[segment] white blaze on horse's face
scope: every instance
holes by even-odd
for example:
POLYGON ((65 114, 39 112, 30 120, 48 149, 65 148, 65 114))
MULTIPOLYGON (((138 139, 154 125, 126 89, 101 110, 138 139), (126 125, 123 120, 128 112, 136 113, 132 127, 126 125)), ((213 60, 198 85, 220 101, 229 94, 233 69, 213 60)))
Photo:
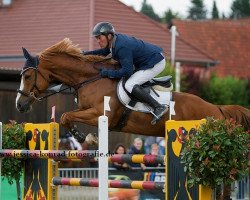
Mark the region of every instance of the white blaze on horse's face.
POLYGON ((34 102, 34 98, 31 96, 29 92, 28 93, 24 92, 26 90, 25 86, 26 88, 25 79, 23 75, 21 79, 20 87, 17 91, 16 104, 16 108, 19 112, 23 113, 28 112, 32 109, 32 103, 34 102))
MULTIPOLYGON (((23 91, 24 87, 23 81, 23 77, 22 77, 19 90, 23 91)), ((21 95, 18 91, 16 99, 16 107, 17 109, 17 104, 21 96, 21 95)))

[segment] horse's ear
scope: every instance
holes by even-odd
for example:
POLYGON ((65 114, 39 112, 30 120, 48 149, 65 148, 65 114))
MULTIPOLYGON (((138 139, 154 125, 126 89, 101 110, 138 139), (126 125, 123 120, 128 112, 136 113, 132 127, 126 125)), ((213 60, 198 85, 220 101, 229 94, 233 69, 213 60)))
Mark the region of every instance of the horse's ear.
POLYGON ((23 47, 22 46, 23 53, 25 58, 28 59, 32 58, 32 57, 27 50, 23 47))

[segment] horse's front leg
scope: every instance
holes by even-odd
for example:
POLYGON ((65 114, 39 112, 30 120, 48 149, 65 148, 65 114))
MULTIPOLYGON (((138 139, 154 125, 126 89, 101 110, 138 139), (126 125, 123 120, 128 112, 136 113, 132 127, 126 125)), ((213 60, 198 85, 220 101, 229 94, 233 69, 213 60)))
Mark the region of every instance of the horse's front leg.
POLYGON ((98 118, 99 114, 95 108, 88 108, 90 109, 82 110, 78 109, 73 111, 67 112, 62 114, 60 121, 61 125, 68 129, 73 136, 81 143, 85 141, 90 144, 96 144, 97 142, 97 138, 96 134, 90 134, 82 133, 74 127, 74 122, 86 123, 87 124, 96 126, 98 122, 98 118))

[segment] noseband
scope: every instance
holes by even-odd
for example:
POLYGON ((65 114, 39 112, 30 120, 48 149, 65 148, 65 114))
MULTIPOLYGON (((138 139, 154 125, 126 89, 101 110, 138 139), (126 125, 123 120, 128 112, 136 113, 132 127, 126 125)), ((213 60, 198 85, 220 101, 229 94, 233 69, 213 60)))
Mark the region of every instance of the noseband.
MULTIPOLYGON (((40 89, 37 86, 37 73, 39 73, 43 78, 46 82, 50 83, 43 74, 39 71, 37 63, 35 67, 28 67, 26 64, 26 67, 24 67, 21 73, 22 76, 28 69, 33 69, 35 72, 35 79, 32 87, 30 91, 31 92, 25 92, 19 89, 17 89, 17 93, 19 93, 27 97, 31 97, 35 99, 36 100, 40 101, 43 99, 53 95, 61 92, 72 87, 76 89, 74 90, 77 90, 82 87, 88 84, 98 80, 102 78, 100 74, 100 69, 95 66, 96 63, 99 63, 97 62, 96 61, 93 65, 93 68, 97 70, 99 73, 98 75, 88 79, 89 80, 84 81, 80 83, 78 83, 72 86, 69 86, 65 88, 51 94, 49 94, 39 98, 35 95, 34 90, 35 89, 37 90, 39 94, 41 93, 40 89)), ((112 58, 110 57, 106 58, 102 61, 110 60, 112 58)), ((38 60, 38 59, 36 56, 35 58, 38 60)), ((40 62, 35 62, 38 63, 40 62)))
MULTIPOLYGON (((27 97, 31 97, 35 99, 36 100, 40 101, 40 98, 37 98, 34 92, 33 91, 35 88, 39 93, 41 92, 39 88, 37 86, 37 73, 39 73, 43 78, 45 80, 48 82, 48 81, 43 74, 39 71, 37 66, 35 67, 31 67, 27 69, 31 69, 32 68, 35 72, 35 79, 31 89, 29 93, 27 92, 25 92, 19 89, 17 89, 17 92, 27 97)), ((27 70, 26 70, 21 73, 23 75, 27 70)))
MULTIPOLYGON (((88 84, 98 80, 102 78, 99 73, 97 76, 90 78, 87 80, 80 83, 78 83, 72 86, 69 86, 51 94, 46 95, 42 97, 38 98, 33 91, 35 88, 39 93, 40 94, 41 92, 39 88, 38 88, 36 84, 37 80, 37 73, 39 73, 44 79, 45 80, 49 83, 49 82, 45 77, 38 69, 38 67, 32 67, 28 68, 30 69, 32 68, 35 72, 35 79, 32 87, 29 93, 27 92, 25 92, 19 89, 17 89, 17 92, 27 97, 31 97, 35 99, 35 100, 42 101, 42 99, 46 98, 55 94, 59 93, 68 89, 72 87, 76 89, 74 90, 77 90, 82 87, 88 84)), ((27 70, 27 69, 21 73, 23 75, 27 70)), ((95 69, 99 71, 100 70, 94 67, 95 69)))

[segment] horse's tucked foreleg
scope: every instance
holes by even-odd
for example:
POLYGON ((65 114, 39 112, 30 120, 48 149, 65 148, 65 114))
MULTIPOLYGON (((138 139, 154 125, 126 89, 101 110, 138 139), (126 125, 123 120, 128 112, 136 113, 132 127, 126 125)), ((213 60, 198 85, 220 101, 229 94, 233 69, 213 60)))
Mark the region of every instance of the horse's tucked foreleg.
POLYGON ((91 134, 89 137, 88 134, 84 133, 80 133, 80 131, 75 128, 77 127, 74 127, 74 122, 78 122, 87 123, 87 124, 92 123, 93 125, 97 125, 97 117, 98 115, 96 109, 92 108, 89 109, 85 110, 76 110, 69 112, 63 113, 60 120, 61 125, 68 129, 72 134, 80 143, 84 142, 86 137, 88 136, 87 140, 88 139, 91 138, 91 141, 87 142, 93 144, 97 143, 97 141, 96 136, 91 134))
POLYGON ((61 125, 65 127, 65 128, 69 130, 69 132, 79 141, 77 142, 83 143, 85 141, 86 135, 87 134, 80 134, 80 133, 74 126, 71 115, 70 116, 70 112, 66 112, 68 113, 63 113, 60 120, 61 125))
POLYGON ((73 125, 72 121, 71 121, 69 116, 68 113, 63 113, 60 119, 60 124, 64 127, 69 130, 73 127, 73 125))

